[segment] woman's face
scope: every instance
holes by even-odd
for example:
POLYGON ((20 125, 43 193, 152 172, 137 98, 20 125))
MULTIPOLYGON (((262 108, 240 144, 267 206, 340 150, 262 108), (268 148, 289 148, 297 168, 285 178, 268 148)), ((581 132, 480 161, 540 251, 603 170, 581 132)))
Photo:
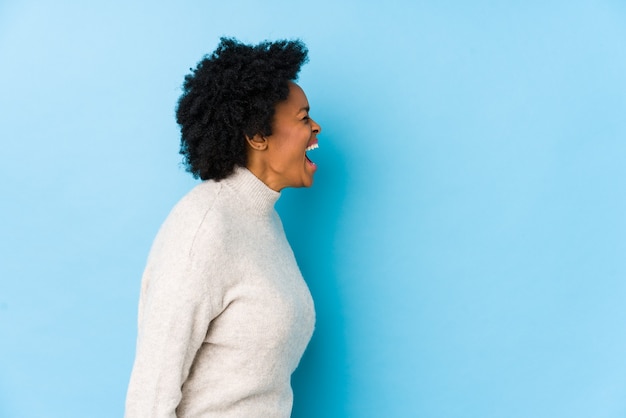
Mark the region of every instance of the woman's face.
POLYGON ((265 137, 267 141, 267 148, 264 154, 266 170, 266 184, 273 189, 278 191, 286 187, 310 187, 313 182, 313 176, 317 167, 306 155, 306 151, 317 148, 317 134, 321 131, 321 127, 309 116, 309 103, 303 90, 296 83, 289 82, 289 95, 285 101, 280 102, 276 105, 274 119, 272 125, 272 135, 265 137))

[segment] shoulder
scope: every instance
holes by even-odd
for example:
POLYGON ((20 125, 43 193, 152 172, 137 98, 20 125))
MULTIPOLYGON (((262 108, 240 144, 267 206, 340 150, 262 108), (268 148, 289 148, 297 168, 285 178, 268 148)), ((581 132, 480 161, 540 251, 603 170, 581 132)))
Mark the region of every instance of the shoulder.
POLYGON ((206 228, 207 222, 215 225, 215 209, 219 204, 222 187, 219 182, 205 181, 197 185, 177 202, 170 212, 161 226, 154 240, 151 253, 165 254, 176 254, 178 257, 189 254, 199 231, 206 228))
POLYGON ((204 181, 197 185, 178 201, 168 216, 168 220, 171 218, 183 217, 191 220, 200 217, 214 206, 219 197, 222 188, 222 184, 212 181, 204 181))
POLYGON ((219 201, 222 187, 219 183, 211 181, 205 181, 197 185, 177 202, 168 215, 161 229, 173 228, 179 234, 183 231, 192 231, 198 228, 211 210, 215 207, 217 202, 219 201))
POLYGON ((154 240, 148 257, 144 279, 152 285, 159 283, 162 287, 170 289, 175 288, 177 293, 193 293, 207 286, 206 278, 212 275, 210 271, 211 259, 216 257, 221 251, 221 225, 220 205, 222 186, 218 183, 211 181, 205 181, 196 186, 178 201, 161 226, 154 240))

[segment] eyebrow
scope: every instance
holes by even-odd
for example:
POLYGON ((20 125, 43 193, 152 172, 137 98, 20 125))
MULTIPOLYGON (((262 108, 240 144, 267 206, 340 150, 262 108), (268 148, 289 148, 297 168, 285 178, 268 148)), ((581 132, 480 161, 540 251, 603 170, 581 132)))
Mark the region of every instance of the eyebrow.
POLYGON ((299 113, 303 111, 306 111, 307 113, 310 112, 310 107, 308 106, 307 106, 300 108, 301 109, 297 112, 299 113))

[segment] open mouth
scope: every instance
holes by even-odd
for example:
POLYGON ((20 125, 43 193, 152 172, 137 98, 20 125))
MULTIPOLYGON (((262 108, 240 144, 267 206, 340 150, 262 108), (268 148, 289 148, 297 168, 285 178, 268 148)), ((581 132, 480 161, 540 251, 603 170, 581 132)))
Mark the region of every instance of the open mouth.
POLYGON ((318 148, 319 148, 319 146, 317 142, 316 142, 312 144, 305 149, 305 156, 308 162, 313 165, 315 166, 315 164, 309 157, 307 153, 318 148))

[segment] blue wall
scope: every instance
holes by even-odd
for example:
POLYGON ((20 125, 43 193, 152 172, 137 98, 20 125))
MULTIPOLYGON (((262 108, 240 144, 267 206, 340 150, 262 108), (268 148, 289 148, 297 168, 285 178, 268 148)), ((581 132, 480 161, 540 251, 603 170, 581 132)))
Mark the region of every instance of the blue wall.
POLYGON ((177 127, 172 114, 184 74, 226 34, 248 42, 298 36, 309 45, 311 60, 300 77, 323 132, 314 158, 320 166, 313 189, 285 191, 279 205, 285 227, 317 304, 317 331, 294 378, 294 417, 579 418, 626 417, 626 163, 626 4, 616 1, 489 2, 421 1, 378 2, 319 0, 313 2, 231 1, 218 5, 207 2, 104 2, 3 0, 0 9, 0 417, 120 417, 133 358, 139 281, 151 240, 170 207, 195 183, 179 165, 177 127))

